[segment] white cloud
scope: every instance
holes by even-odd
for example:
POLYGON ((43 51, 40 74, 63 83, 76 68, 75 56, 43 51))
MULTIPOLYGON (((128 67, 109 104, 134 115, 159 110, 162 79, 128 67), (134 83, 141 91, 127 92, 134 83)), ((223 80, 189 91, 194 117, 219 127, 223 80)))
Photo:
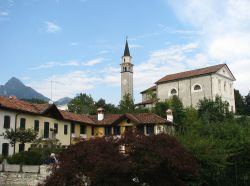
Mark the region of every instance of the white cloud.
POLYGON ((73 46, 77 46, 79 44, 76 42, 71 42, 70 45, 73 46))
POLYGON ((75 66, 93 66, 97 64, 102 63, 102 61, 105 59, 101 58, 95 58, 97 59, 88 60, 90 61, 81 62, 77 60, 69 60, 65 62, 51 61, 48 62, 44 64, 39 65, 39 66, 29 68, 32 70, 46 69, 51 68, 58 67, 75 66))
POLYGON ((30 68, 32 70, 46 69, 60 66, 62 67, 65 66, 79 66, 80 64, 80 62, 73 60, 72 60, 65 62, 61 62, 51 61, 44 64, 40 65, 39 66, 30 68))
POLYGON ((82 65, 87 66, 92 66, 97 64, 102 63, 103 59, 104 58, 95 58, 97 59, 93 59, 82 63, 82 65))
POLYGON ((9 13, 6 11, 0 11, 0 16, 9 16, 9 13))
POLYGON ((151 52, 148 60, 138 65, 134 66, 134 83, 135 91, 139 92, 151 86, 158 80, 164 76, 168 74, 174 73, 191 69, 197 68, 208 65, 208 62, 203 54, 199 53, 193 57, 191 54, 195 53, 198 48, 198 43, 194 42, 195 43, 190 43, 183 45, 171 45, 166 48, 151 52))
POLYGON ((45 21, 44 23, 46 24, 46 31, 49 33, 55 33, 61 31, 62 29, 60 26, 53 22, 49 21, 45 21))
POLYGON ((203 51, 202 56, 206 56, 204 59, 215 61, 212 63, 221 63, 226 61, 236 78, 235 87, 239 89, 243 94, 247 94, 250 88, 245 82, 249 82, 250 80, 249 72, 250 66, 250 16, 250 0, 224 0, 222 1, 212 0, 207 1, 193 0, 168 1, 168 2, 172 7, 178 18, 186 24, 191 24, 195 28, 205 33, 196 38, 200 40, 203 51))
POLYGON ((109 51, 107 50, 101 50, 101 51, 97 53, 97 55, 101 55, 109 53, 109 51))
POLYGON ((93 89, 95 86, 100 80, 99 78, 92 75, 89 72, 85 71, 76 71, 68 73, 59 75, 54 75, 43 80, 37 81, 30 82, 29 85, 46 96, 50 98, 51 92, 51 80, 52 82, 52 100, 54 101, 66 96, 73 97, 78 93, 93 89))
POLYGON ((129 48, 142 48, 144 46, 137 44, 129 44, 129 48))

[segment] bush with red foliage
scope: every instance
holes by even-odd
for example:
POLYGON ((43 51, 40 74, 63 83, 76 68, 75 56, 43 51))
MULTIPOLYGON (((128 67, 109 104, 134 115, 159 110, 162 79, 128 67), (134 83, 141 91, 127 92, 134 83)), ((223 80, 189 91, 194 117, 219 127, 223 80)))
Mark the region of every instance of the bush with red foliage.
POLYGON ((52 174, 45 181, 44 185, 47 186, 53 185, 80 186, 86 185, 88 179, 91 186, 113 186, 117 185, 121 186, 134 185, 151 185, 155 186, 174 185, 184 185, 196 175, 196 171, 198 167, 196 162, 192 155, 188 152, 177 142, 175 138, 165 134, 148 136, 144 136, 136 133, 128 132, 121 139, 107 138, 101 138, 85 140, 71 146, 59 155, 60 163, 58 167, 54 166, 52 169, 52 174), (119 151, 120 145, 126 145, 126 154, 124 154, 119 151))
POLYGON ((122 144, 123 142, 127 148, 127 152, 130 162, 133 162, 133 176, 138 177, 138 182, 142 183, 146 183, 149 185, 157 186, 172 185, 186 185, 187 182, 191 182, 195 177, 198 173, 198 165, 196 161, 190 153, 180 144, 177 141, 174 137, 164 134, 155 135, 147 136, 129 132, 121 140, 122 144))

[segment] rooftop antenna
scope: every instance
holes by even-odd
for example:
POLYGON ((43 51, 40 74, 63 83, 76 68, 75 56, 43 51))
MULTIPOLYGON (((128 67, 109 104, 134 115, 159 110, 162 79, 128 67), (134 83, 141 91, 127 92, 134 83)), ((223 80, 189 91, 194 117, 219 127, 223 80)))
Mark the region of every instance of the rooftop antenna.
POLYGON ((63 86, 63 83, 59 83, 61 82, 51 80, 50 82, 51 86, 50 88, 51 88, 50 94, 51 92, 50 99, 50 103, 53 104, 53 98, 52 100, 53 96, 52 98, 53 93, 52 95, 53 85, 53 83, 62 84, 63 86))
POLYGON ((51 85, 50 90, 51 88, 50 94, 51 92, 50 96, 50 99, 49 104, 53 104, 52 97, 52 79, 50 82, 51 85))

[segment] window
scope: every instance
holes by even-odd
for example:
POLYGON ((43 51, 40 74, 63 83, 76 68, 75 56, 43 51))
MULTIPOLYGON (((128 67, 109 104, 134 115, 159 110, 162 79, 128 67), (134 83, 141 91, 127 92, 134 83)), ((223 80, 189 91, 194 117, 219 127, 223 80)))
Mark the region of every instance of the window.
POLYGON ((146 125, 146 134, 151 135, 149 134, 154 134, 154 125, 146 125))
POLYGON ((26 118, 25 120, 25 118, 21 118, 20 121, 20 129, 25 129, 26 118))
POLYGON ((120 135, 120 126, 115 126, 113 127, 114 133, 114 135, 120 135))
POLYGON ((56 123, 54 123, 54 133, 56 133, 57 135, 58 131, 58 124, 56 123))
POLYGON ((10 127, 10 116, 4 116, 4 127, 5 129, 9 129, 10 127))
POLYGON ((4 156, 8 156, 9 154, 9 144, 7 143, 3 143, 2 146, 2 155, 4 156))
POLYGON ((140 133, 144 134, 144 125, 140 125, 136 127, 138 128, 137 129, 140 133))
POLYGON ((225 81, 224 84, 224 90, 226 93, 227 86, 225 81))
POLYGON ((198 92, 202 91, 202 86, 200 84, 197 84, 193 85, 192 91, 194 92, 198 92))
POLYGON ((86 126, 84 125, 80 125, 80 134, 86 134, 86 126))
POLYGON ((49 138, 49 122, 44 122, 44 138, 49 138))
POLYGON ((68 133, 68 125, 64 125, 64 134, 67 135, 68 133))
POLYGON ((201 86, 199 85, 195 85, 194 88, 194 90, 201 90, 201 86))
POLYGON ((173 88, 172 90, 171 88, 170 94, 172 95, 176 95, 177 94, 177 90, 173 88))
POLYGON ((105 126, 105 135, 107 136, 111 135, 111 126, 105 126))
POLYGON ((94 127, 92 125, 91 130, 91 135, 94 136, 94 127))
POLYGON ((34 130, 38 132, 39 130, 39 120, 35 120, 34 123, 34 130))
POLYGON ((19 144, 19 152, 24 152, 25 148, 25 144, 19 144))
POLYGON ((74 134, 75 132, 75 124, 73 123, 71 123, 71 133, 74 134))

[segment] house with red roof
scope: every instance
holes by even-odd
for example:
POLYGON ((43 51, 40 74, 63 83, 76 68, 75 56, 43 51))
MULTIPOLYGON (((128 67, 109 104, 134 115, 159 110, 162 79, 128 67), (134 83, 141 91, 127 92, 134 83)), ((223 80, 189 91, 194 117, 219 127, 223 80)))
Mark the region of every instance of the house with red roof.
MULTIPOLYGON (((104 109, 100 108, 97 111, 97 115, 91 115, 77 114, 66 111, 60 110, 53 104, 36 104, 16 99, 15 97, 8 97, 0 96, 0 133, 3 133, 7 130, 14 129, 12 130, 33 129, 38 133, 38 138, 42 139, 42 145, 49 145, 45 142, 51 139, 58 139, 62 146, 67 146, 75 143, 80 139, 88 139, 98 137, 111 136, 120 136, 127 130, 137 130, 146 135, 156 134, 170 132, 173 128, 172 123, 165 118, 149 113, 142 113, 134 114, 130 113, 118 114, 105 114, 104 109)), ((11 155, 15 153, 25 151, 32 147, 33 144, 28 143, 24 144, 17 143, 12 147, 7 139, 0 135, 0 154, 5 155, 11 155)))

